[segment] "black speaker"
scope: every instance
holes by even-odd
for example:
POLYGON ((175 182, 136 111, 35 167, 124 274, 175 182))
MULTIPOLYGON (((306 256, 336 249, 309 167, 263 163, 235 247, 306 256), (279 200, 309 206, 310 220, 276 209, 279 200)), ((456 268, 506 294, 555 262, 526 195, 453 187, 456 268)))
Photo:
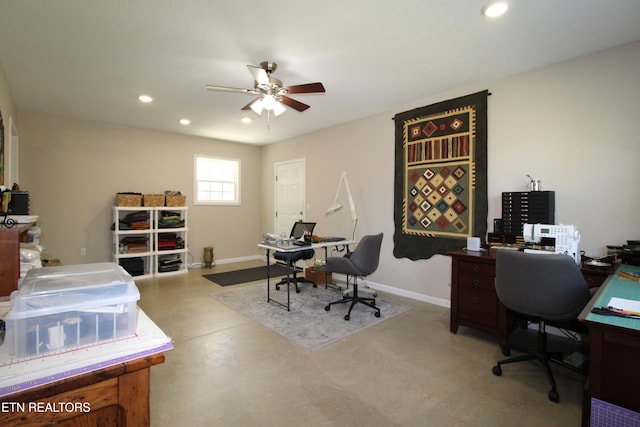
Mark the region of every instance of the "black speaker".
POLYGON ((9 203, 8 210, 11 215, 29 215, 29 193, 25 191, 11 191, 11 199, 9 203))

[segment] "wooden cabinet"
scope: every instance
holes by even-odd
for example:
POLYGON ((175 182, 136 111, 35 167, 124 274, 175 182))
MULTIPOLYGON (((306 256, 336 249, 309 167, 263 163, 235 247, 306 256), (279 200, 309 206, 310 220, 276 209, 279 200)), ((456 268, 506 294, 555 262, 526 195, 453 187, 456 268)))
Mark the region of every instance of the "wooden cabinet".
POLYGON ((495 259, 481 252, 468 251, 462 250, 449 253, 452 257, 450 328, 451 333, 457 333, 459 326, 467 326, 485 332, 494 336, 498 339, 501 349, 505 354, 509 352, 507 337, 507 310, 499 301, 494 287, 495 269, 495 259))
POLYGON ((18 281, 20 277, 20 241, 26 241, 26 236, 27 230, 34 224, 18 224, 11 228, 6 228, 0 224, 0 299, 8 297, 10 293, 18 288, 18 281))
POLYGON ((42 426, 55 424, 69 426, 150 426, 150 367, 164 362, 164 354, 158 353, 97 370, 13 394, 0 397, 0 406, 4 401, 6 411, 2 414, 2 425, 42 426))

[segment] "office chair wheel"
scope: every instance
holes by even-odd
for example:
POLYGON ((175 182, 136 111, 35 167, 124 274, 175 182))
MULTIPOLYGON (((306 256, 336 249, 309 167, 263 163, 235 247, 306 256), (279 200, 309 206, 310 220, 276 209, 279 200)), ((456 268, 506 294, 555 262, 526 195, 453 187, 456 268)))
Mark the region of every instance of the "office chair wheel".
POLYGON ((280 290, 280 286, 278 285, 275 286, 276 290, 280 291, 278 290, 280 290))
POLYGON ((347 314, 344 316, 344 320, 346 321, 349 321, 350 320, 350 316, 351 315, 347 314))
POLYGON ((296 289, 296 293, 300 293, 302 291, 300 289, 296 289))
POLYGON ((493 374, 496 376, 501 376, 502 374, 502 370, 500 366, 499 365, 495 365, 492 369, 493 374))
POLYGON ((325 306, 325 311, 330 311, 330 307, 331 309, 330 305, 326 305, 328 306, 325 306))
POLYGON ((551 390, 548 395, 549 400, 555 402, 555 403, 559 403, 559 395, 557 391, 555 390, 551 390))
POLYGON ((380 317, 381 313, 380 315, 380 312, 375 311, 377 312, 374 313, 375 317, 380 317))

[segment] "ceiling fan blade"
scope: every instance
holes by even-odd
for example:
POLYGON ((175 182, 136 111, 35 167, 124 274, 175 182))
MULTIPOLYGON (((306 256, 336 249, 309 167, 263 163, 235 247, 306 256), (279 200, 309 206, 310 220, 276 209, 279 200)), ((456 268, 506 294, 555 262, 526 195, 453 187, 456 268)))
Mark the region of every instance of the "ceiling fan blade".
POLYGON ((251 89, 237 88, 220 86, 210 85, 206 85, 206 89, 209 90, 214 91, 218 91, 233 92, 251 94, 257 94, 256 90, 251 89))
POLYGON ((316 82, 317 83, 312 83, 290 86, 285 88, 289 94, 313 93, 324 93, 325 89, 322 83, 316 82))
POLYGON ((281 98, 281 102, 286 105, 300 112, 301 112, 309 108, 310 108, 310 106, 286 96, 282 96, 281 98))
POLYGON ((244 106, 241 110, 251 110, 251 105, 256 102, 256 101, 260 99, 260 97, 254 98, 251 102, 244 106))
POLYGON ((250 65, 246 65, 249 71, 253 76, 255 81, 260 85, 267 85, 270 83, 268 74, 267 73, 263 68, 250 65))

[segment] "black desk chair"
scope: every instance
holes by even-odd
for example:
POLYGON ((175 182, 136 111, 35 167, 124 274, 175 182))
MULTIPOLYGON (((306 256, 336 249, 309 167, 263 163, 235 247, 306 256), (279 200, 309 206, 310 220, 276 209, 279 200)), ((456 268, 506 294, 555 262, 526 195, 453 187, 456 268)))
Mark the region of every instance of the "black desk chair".
POLYGON ((296 266, 296 262, 302 260, 307 260, 313 258, 314 254, 314 249, 302 249, 298 251, 288 252, 282 252, 278 251, 273 254, 275 259, 286 263, 287 267, 287 275, 277 282, 275 286, 276 290, 280 290, 280 286, 285 285, 289 286, 292 282, 295 285, 296 293, 300 293, 300 288, 298 287, 298 283, 309 283, 313 285, 313 287, 318 287, 314 282, 303 277, 297 277, 298 270, 296 266), (292 272, 292 276, 290 276, 290 272, 292 272))
POLYGON ((496 269, 495 288, 499 299, 506 308, 533 322, 538 323, 537 343, 535 352, 525 355, 498 361, 492 370, 497 377, 502 374, 502 365, 517 362, 537 359, 541 362, 552 386, 547 398, 554 402, 559 402, 559 396, 550 366, 550 361, 584 375, 582 370, 562 360, 562 354, 548 352, 545 324, 556 326, 562 328, 566 326, 570 329, 575 329, 578 315, 589 301, 592 295, 578 266, 570 256, 558 254, 528 254, 523 252, 507 250, 498 250, 496 258, 496 269))
MULTIPOLYGON (((314 250, 310 248, 305 249, 302 245, 299 251, 283 252, 285 251, 276 251, 273 257, 277 260, 285 263, 287 267, 287 276, 274 285, 277 291, 281 286, 286 284, 289 292, 289 286, 292 282, 295 285, 296 293, 300 293, 300 289, 297 284, 305 282, 312 284, 314 288, 318 286, 314 282, 303 277, 297 277, 298 270, 296 266, 296 262, 302 260, 307 260, 313 258, 314 254, 314 250), (292 277, 289 275, 292 271, 292 277)), ((306 222, 301 220, 295 222, 292 227, 289 238, 293 240, 298 240, 307 235, 311 236, 316 225, 316 222, 306 222)))
POLYGON ((326 262, 326 271, 350 275, 354 277, 351 296, 345 296, 340 300, 329 303, 325 308, 326 311, 330 311, 331 305, 351 302, 349 310, 344 319, 348 321, 352 310, 356 303, 361 303, 375 310, 374 316, 380 317, 380 309, 375 306, 375 298, 359 297, 358 290, 357 278, 372 274, 378 268, 380 251, 383 233, 380 234, 364 236, 360 241, 355 250, 347 256, 339 257, 327 257, 326 262))

